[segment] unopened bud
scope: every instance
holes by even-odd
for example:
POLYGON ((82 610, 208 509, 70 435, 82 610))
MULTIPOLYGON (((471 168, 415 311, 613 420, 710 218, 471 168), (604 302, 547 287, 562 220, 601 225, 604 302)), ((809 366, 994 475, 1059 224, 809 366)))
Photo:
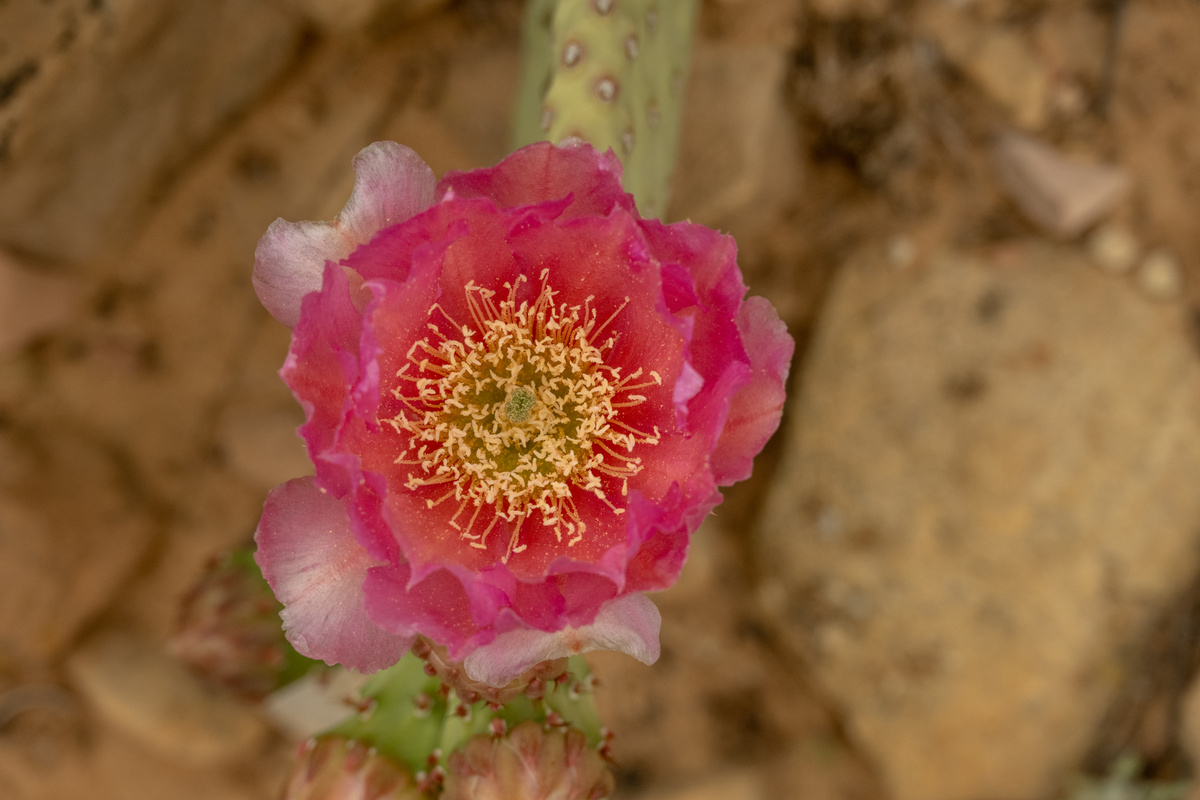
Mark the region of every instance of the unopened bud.
POLYGON ((553 728, 548 730, 533 720, 518 724, 507 736, 477 736, 470 740, 464 749, 451 754, 443 800, 596 800, 607 797, 614 789, 614 779, 596 750, 589 746, 584 733, 571 728, 553 728))
POLYGON ((378 753, 361 742, 330 734, 308 741, 301 746, 296 765, 283 794, 283 800, 424 800, 417 781, 400 763, 378 753))
POLYGON ((289 666, 289 658, 300 660, 291 650, 284 637, 279 618, 280 605, 251 562, 239 552, 219 561, 214 561, 182 600, 178 630, 171 643, 173 653, 198 674, 247 698, 259 699, 282 685, 289 666))

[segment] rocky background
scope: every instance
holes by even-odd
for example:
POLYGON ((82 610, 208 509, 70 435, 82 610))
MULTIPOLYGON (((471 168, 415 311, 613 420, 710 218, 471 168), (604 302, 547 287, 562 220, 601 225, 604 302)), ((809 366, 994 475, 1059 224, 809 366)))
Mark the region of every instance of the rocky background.
MULTIPOLYGON (((734 233, 751 290, 772 298, 799 341, 784 429, 701 531, 681 584, 656 598, 664 612, 663 657, 652 669, 612 654, 594 658, 620 767, 618 797, 651 800, 1047 800, 1072 796, 1183 797, 1200 735, 1200 419, 1200 2, 1182 0, 704 0, 670 218, 689 218, 734 233)), ((0 0, 0 798, 245 799, 275 797, 295 742, 252 709, 200 685, 166 653, 180 598, 212 555, 248 538, 268 488, 309 468, 294 431, 301 413, 277 378, 289 333, 261 310, 248 283, 255 242, 272 219, 332 218, 349 194, 351 155, 377 138, 410 144, 439 172, 493 164, 505 155, 519 60, 520 3, 507 0, 0 0)))

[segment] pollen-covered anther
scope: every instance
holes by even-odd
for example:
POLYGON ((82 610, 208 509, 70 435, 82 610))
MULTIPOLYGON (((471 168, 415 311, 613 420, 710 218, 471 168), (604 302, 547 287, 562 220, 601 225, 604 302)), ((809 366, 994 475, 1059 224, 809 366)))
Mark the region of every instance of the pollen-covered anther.
POLYGON ((526 276, 503 285, 506 296, 468 281, 464 291, 471 324, 454 321, 439 304, 431 313, 431 335, 413 344, 396 376, 400 383, 391 392, 405 410, 387 423, 408 441, 395 463, 410 468, 404 485, 411 490, 445 485, 424 500, 430 509, 452 500, 458 505, 449 522, 473 548, 488 549, 488 536, 501 518, 509 523, 510 537, 503 560, 526 549, 519 537, 527 520, 534 515, 555 532, 556 541, 574 545, 586 536, 586 527, 575 505, 579 493, 591 493, 618 515, 625 511, 609 500, 609 494, 627 495, 629 478, 641 471, 642 460, 632 454, 636 446, 658 444, 659 428, 645 431, 620 416, 648 399, 642 390, 663 385, 660 374, 637 369, 623 376, 621 367, 607 364, 617 338, 604 332, 631 301, 625 297, 601 324, 594 296, 577 305, 558 302, 543 270, 534 300, 518 300, 526 276))

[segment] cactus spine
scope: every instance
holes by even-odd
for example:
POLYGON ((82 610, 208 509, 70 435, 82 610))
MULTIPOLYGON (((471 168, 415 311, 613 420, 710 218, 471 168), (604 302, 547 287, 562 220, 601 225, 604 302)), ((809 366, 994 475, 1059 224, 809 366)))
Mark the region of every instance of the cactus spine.
POLYGON ((514 133, 517 146, 540 140, 557 141, 574 136, 585 140, 601 150, 611 148, 624 164, 624 187, 635 196, 641 213, 648 217, 662 217, 669 198, 669 183, 676 159, 684 88, 697 5, 696 0, 529 0, 524 33, 524 72, 514 119, 514 133))

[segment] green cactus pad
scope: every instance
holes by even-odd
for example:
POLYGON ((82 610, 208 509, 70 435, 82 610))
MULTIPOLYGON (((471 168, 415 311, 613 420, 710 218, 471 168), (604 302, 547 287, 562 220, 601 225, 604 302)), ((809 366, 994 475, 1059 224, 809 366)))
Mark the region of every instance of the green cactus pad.
POLYGON ((526 720, 570 725, 584 733, 592 746, 601 747, 605 741, 591 688, 590 670, 581 656, 571 657, 567 681, 547 687, 544 698, 534 699, 521 695, 500 708, 493 708, 485 701, 465 705, 452 691, 446 692, 440 679, 426 673, 424 661, 409 653, 396 665, 371 677, 362 689, 363 711, 348 718, 327 732, 363 742, 405 765, 417 776, 427 771, 441 758, 463 747, 473 736, 493 733, 492 720, 502 720, 509 729, 526 720))
POLYGON ((676 159, 684 88, 697 0, 529 0, 524 37, 524 72, 514 119, 515 144, 519 146, 541 140, 559 141, 574 135, 602 150, 612 149, 624 164, 624 187, 635 196, 642 215, 660 218, 667 206, 671 173, 676 159))

